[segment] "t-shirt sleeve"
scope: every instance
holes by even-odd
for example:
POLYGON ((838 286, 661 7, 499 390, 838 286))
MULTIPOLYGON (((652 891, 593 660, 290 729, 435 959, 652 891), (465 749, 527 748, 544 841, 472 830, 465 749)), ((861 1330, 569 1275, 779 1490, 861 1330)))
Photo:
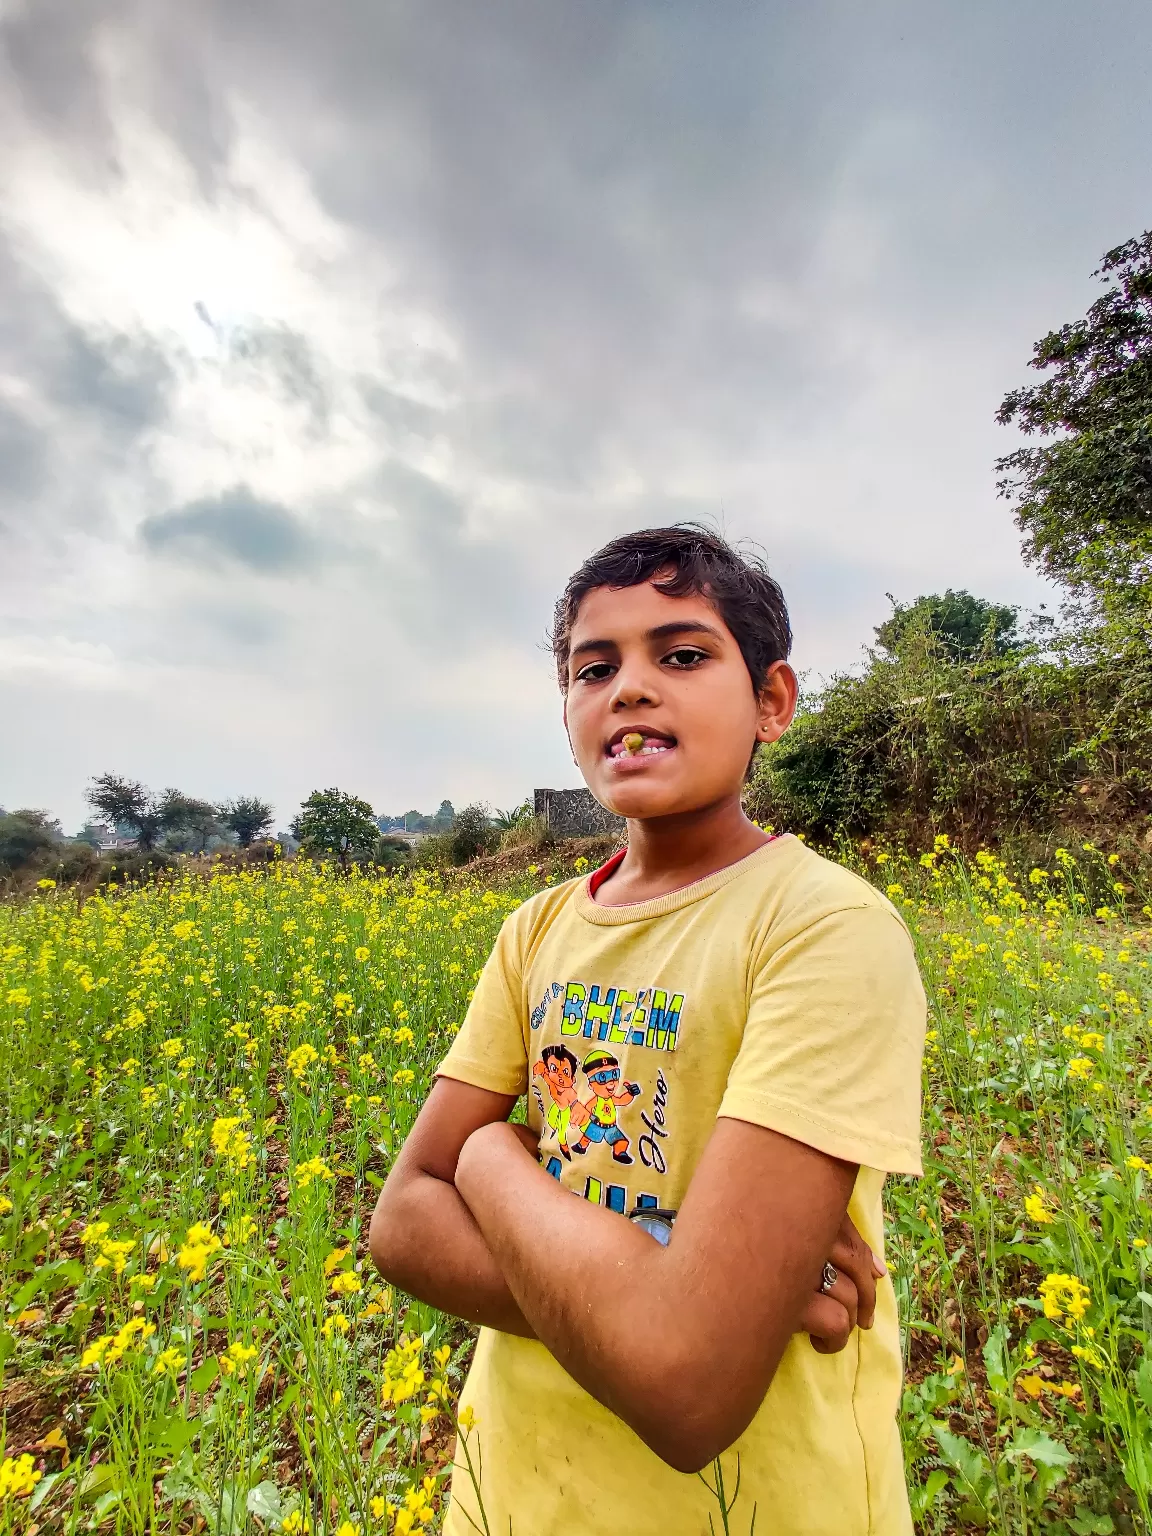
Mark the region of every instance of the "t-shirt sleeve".
POLYGON ((479 977, 463 1025, 435 1073, 494 1092, 519 1096, 527 1091, 528 1079, 519 924, 514 913, 502 926, 495 945, 479 977))
POLYGON ((926 1021, 926 1002, 909 935, 896 915, 883 907, 869 905, 831 912, 768 953, 753 972, 749 1010, 742 1044, 731 1069, 719 1114, 770 1128, 844 1160, 891 1173, 920 1173, 920 1085, 926 1021))

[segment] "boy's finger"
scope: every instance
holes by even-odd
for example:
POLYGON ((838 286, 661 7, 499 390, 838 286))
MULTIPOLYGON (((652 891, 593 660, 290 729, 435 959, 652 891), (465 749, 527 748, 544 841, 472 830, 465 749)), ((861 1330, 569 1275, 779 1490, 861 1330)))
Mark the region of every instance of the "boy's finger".
POLYGON ((859 1320, 860 1300, 857 1287, 846 1273, 839 1273, 835 1284, 826 1290, 822 1286, 818 1294, 838 1303, 848 1315, 849 1329, 856 1328, 859 1320))
POLYGON ((852 1326, 847 1309, 831 1296, 816 1292, 807 1306, 802 1321, 802 1329, 809 1334, 813 1348, 821 1354, 834 1354, 840 1352, 846 1345, 852 1333, 852 1326))
POLYGON ((846 1241, 843 1228, 833 1245, 829 1258, 833 1267, 852 1284, 857 1301, 857 1311, 853 1319, 854 1324, 867 1329, 872 1326, 875 1311, 876 1279, 873 1273, 872 1256, 866 1245, 857 1237, 856 1242, 846 1241))

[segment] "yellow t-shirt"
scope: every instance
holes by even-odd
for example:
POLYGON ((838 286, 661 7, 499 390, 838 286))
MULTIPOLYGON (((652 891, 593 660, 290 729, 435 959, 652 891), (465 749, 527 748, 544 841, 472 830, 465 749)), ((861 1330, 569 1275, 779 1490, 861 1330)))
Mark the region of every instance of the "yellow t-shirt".
MULTIPOLYGON (((875 1253, 883 1249, 881 1194, 885 1172, 919 1173, 920 1074, 926 1004, 908 933, 892 906, 868 883, 785 836, 700 882, 650 901, 620 908, 598 905, 585 878, 538 894, 508 918, 482 974, 464 1024, 439 1071, 494 1092, 528 1096, 528 1122, 540 1135, 541 1163, 573 1193, 625 1214, 642 1205, 677 1210, 719 1115, 758 1123, 861 1166, 849 1211, 875 1253)), ((618 1418, 577 1384, 541 1343, 483 1329, 461 1401, 476 1415, 469 1448, 482 1459, 481 1490, 490 1531, 518 1536, 575 1536, 607 1530, 630 1536, 700 1536, 720 1524, 718 1507, 698 1478, 671 1470, 618 1418)), ((747 1533, 756 1506, 756 1530, 776 1536, 904 1536, 912 1530, 896 1417, 902 1379, 894 1288, 882 1281, 874 1326, 835 1356, 817 1355, 806 1335, 794 1336, 755 1419, 722 1460, 730 1495, 739 1459, 740 1490, 730 1529, 747 1533)), ((464 1536, 483 1526, 459 1451, 445 1536, 464 1536)))

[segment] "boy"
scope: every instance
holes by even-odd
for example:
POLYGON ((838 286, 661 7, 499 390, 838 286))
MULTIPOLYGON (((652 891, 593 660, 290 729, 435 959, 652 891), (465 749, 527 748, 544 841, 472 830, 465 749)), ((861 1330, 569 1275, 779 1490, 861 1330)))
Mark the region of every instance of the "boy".
MULTIPOLYGON (((697 1536, 720 1523, 715 1500, 695 1473, 719 1456, 728 1490, 741 1478, 730 1528, 791 1536, 904 1536, 911 1528, 896 1419, 901 1364, 893 1287, 856 1236, 881 1253, 884 1173, 919 1173, 919 1084, 926 1008, 909 937, 896 912, 871 886, 787 836, 771 839, 742 814, 741 792, 756 744, 777 740, 792 720, 797 693, 784 598, 766 571, 707 531, 682 527, 641 531, 607 545, 574 575, 558 605, 553 641, 571 749, 594 796, 628 821, 628 847, 591 876, 539 893, 508 918, 478 984, 469 1012, 383 1190, 372 1222, 372 1255, 387 1278, 423 1299, 484 1325, 461 1402, 473 1411, 487 1529, 537 1536, 617 1530, 628 1536, 697 1536), (542 1096, 529 1095, 527 1128, 505 1122, 552 1047, 564 1047, 590 1082, 578 1161, 554 1156, 542 1096), (627 1219, 653 1210, 677 1214, 658 1242, 653 1223, 627 1219), (610 1127, 636 1151, 623 1167, 610 1127)), ((458 1536, 484 1526, 474 1491, 458 1461, 445 1532, 458 1536)), ((574 1118, 576 1069, 557 1088, 574 1118)))

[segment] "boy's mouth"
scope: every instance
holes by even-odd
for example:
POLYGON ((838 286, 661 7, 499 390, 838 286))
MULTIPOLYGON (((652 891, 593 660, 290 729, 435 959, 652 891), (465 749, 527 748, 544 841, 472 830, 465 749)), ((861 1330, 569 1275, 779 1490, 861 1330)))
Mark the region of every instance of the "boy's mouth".
POLYGON ((648 728, 623 726, 617 731, 606 746, 605 755, 617 763, 637 759, 645 760, 674 749, 677 744, 676 737, 648 728))

